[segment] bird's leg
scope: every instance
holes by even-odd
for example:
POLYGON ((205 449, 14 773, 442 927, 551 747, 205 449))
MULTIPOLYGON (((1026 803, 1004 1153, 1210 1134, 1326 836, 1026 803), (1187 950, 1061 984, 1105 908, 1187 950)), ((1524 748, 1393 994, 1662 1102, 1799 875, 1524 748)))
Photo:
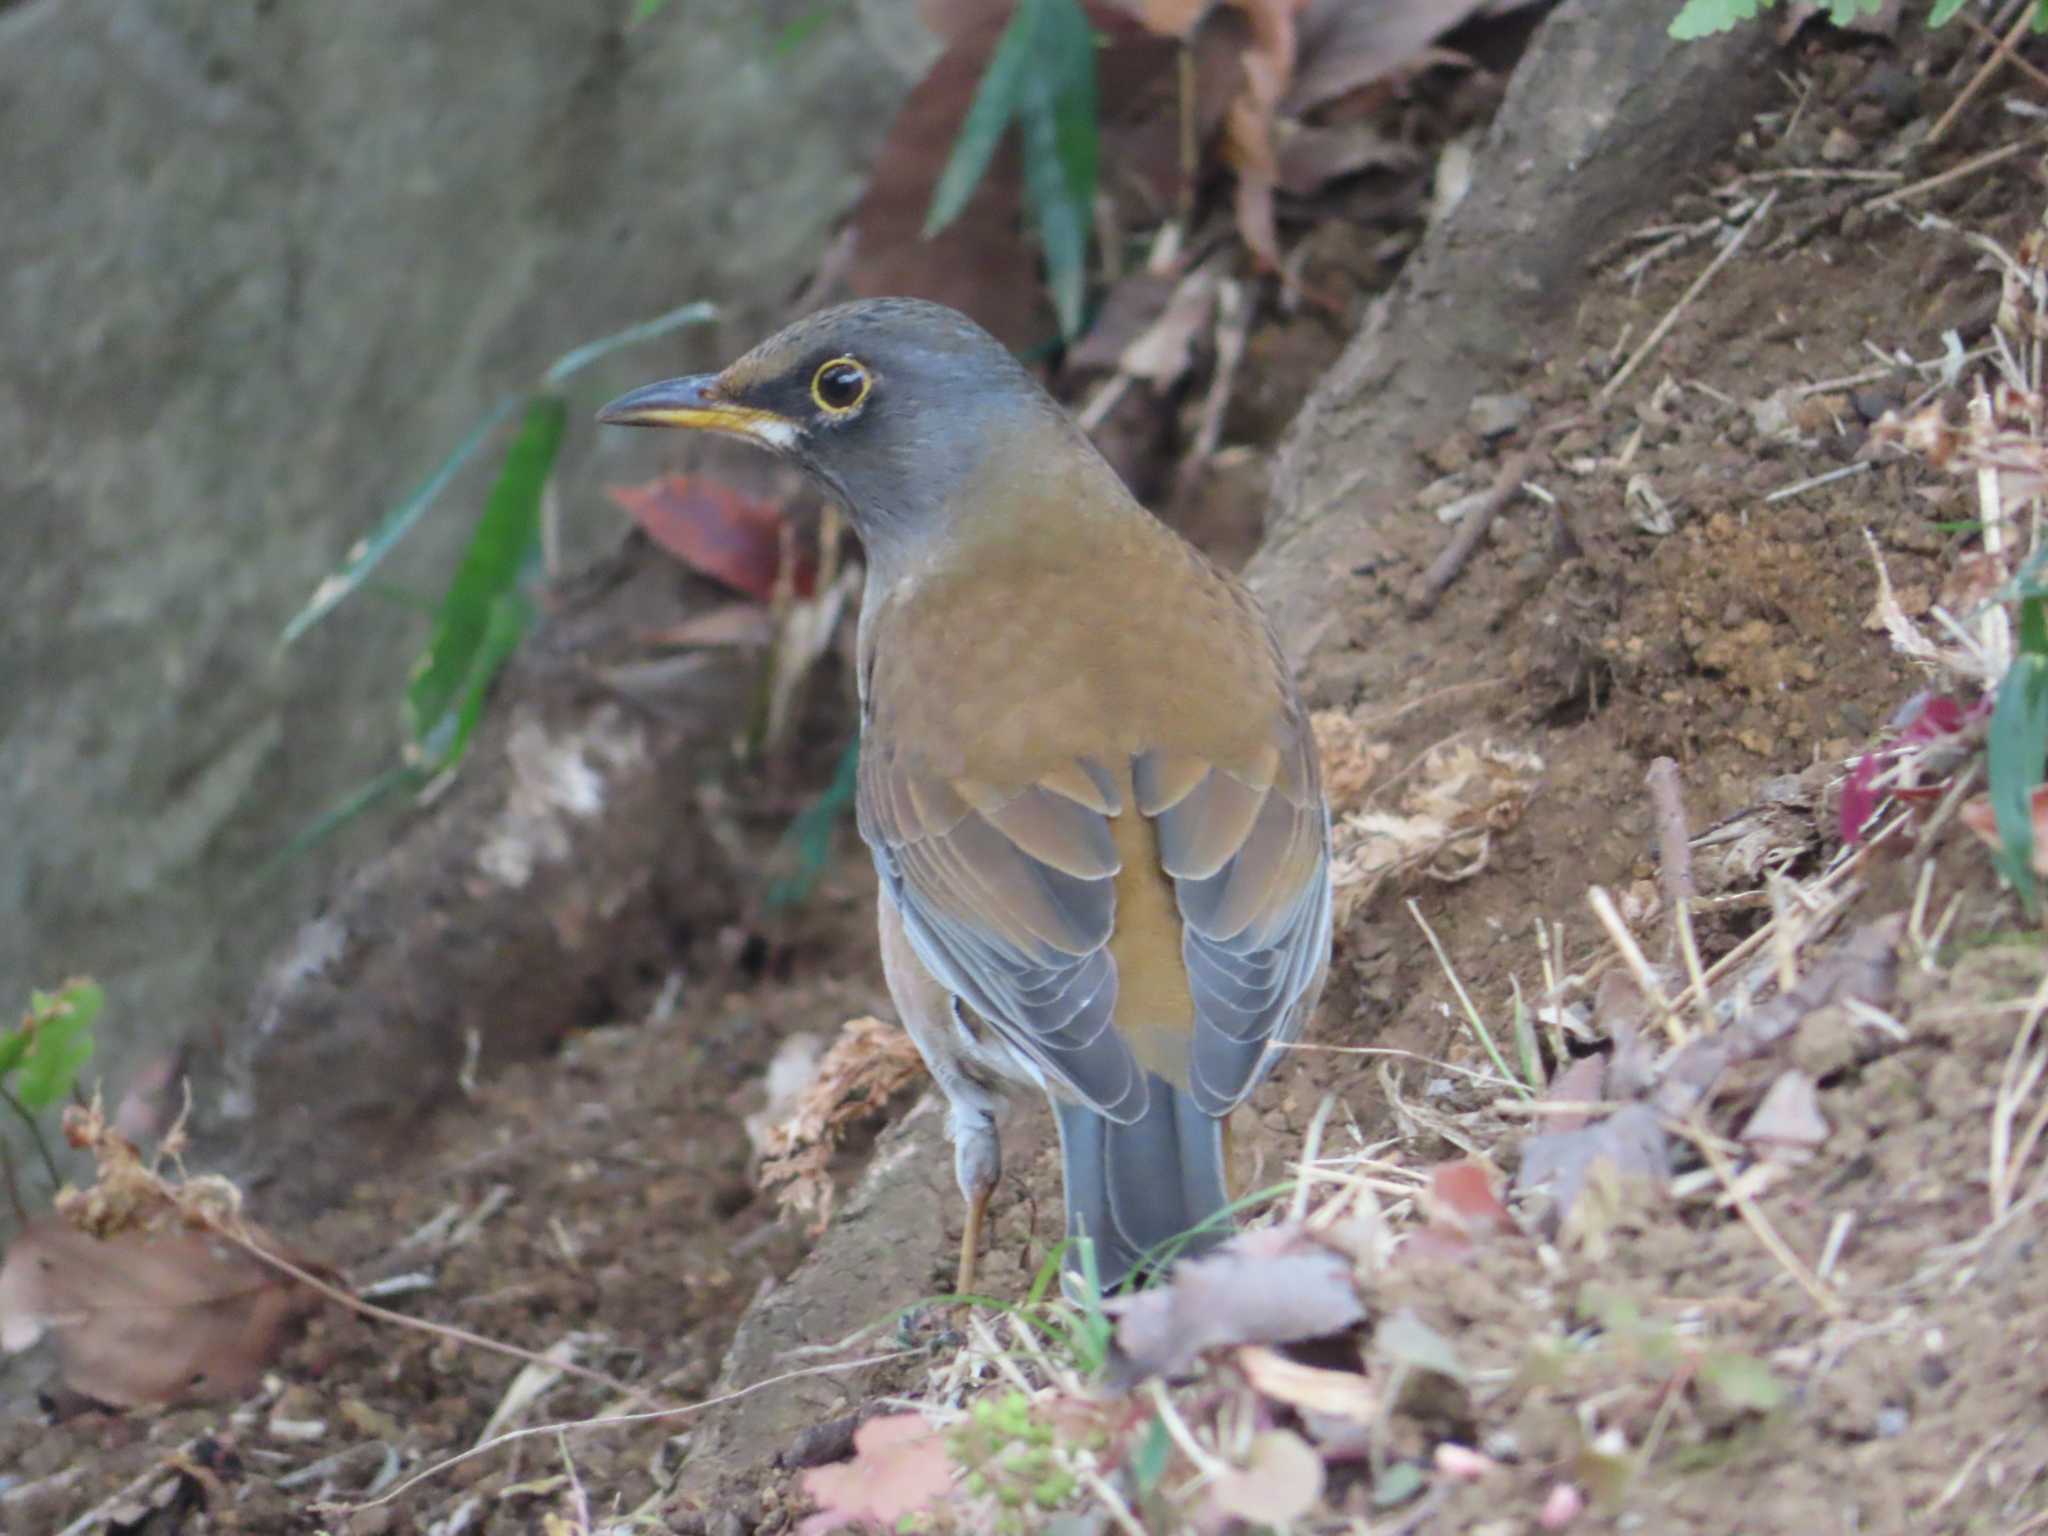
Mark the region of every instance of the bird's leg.
POLYGON ((949 1126, 955 1146, 956 1179, 967 1206, 960 1251, 955 1293, 964 1296, 973 1292, 982 1229, 989 1201, 1000 1179, 1001 1165, 1000 1145, 994 1119, 987 1112, 954 1103, 949 1126))

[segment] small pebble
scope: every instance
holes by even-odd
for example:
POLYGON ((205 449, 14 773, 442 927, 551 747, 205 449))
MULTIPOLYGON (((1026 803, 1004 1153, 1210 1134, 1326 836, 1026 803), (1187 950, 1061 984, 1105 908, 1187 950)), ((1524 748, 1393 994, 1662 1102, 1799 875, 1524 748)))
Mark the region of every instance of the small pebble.
POLYGON ((1821 145, 1820 158, 1828 164, 1838 165, 1853 161, 1861 154, 1862 146, 1856 136, 1844 127, 1838 125, 1829 131, 1821 145))
POLYGON ((1527 396, 1517 393, 1481 395, 1474 397, 1468 409, 1468 426, 1481 437, 1489 440, 1506 435, 1520 428, 1529 418, 1533 411, 1533 403, 1527 396))

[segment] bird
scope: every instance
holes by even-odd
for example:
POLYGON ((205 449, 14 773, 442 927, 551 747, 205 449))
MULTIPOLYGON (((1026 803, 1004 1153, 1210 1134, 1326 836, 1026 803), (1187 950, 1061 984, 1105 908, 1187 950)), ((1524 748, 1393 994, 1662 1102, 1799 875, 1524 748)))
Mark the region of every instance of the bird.
POLYGON ((1009 1085, 1036 1086, 1050 1099, 1061 1150, 1066 1216, 1065 1284, 1111 1288, 1161 1271, 1163 1258, 1220 1242, 1229 1228, 1226 1122, 1306 1025, 1325 983, 1331 945, 1330 827, 1312 728, 1273 630, 1248 591, 1142 506, 1072 418, 1003 345, 965 315, 928 301, 885 297, 837 305, 795 320, 716 373, 669 379, 631 391, 600 409, 600 423, 703 430, 747 440, 797 465, 848 513, 867 564, 855 647, 860 714, 856 820, 878 876, 878 938, 885 979, 900 1018, 945 1099, 957 1181, 966 1205, 956 1293, 972 1295, 985 1212, 1002 1173, 996 1115, 1009 1085))

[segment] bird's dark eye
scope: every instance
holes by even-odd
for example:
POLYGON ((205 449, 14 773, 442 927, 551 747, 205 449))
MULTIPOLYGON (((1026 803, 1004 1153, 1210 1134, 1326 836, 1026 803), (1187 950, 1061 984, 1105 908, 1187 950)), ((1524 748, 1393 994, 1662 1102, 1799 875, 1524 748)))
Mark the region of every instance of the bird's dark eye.
POLYGON ((871 378, 866 368, 851 358, 842 357, 824 363, 815 374, 812 383, 812 394, 816 403, 829 414, 844 415, 856 409, 864 400, 870 388, 871 378))

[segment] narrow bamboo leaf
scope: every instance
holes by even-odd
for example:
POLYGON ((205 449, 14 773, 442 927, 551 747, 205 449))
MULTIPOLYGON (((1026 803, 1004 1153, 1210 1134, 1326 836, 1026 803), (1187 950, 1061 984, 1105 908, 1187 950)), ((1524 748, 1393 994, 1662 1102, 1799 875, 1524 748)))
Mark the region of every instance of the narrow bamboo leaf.
POLYGON ((927 238, 939 233, 957 217, 981 181, 1003 135, 1017 111, 1019 100, 1033 62, 1034 42, 1045 0, 1021 0, 996 46, 935 188, 923 231, 927 238))
POLYGON ((523 395, 510 395, 496 404, 473 428, 442 464, 368 535, 353 548, 342 566, 323 580, 305 605, 284 628, 279 643, 291 644, 360 587, 393 547, 409 532, 491 434, 523 403, 523 395))
POLYGON ((606 336, 576 347, 565 353, 545 370, 541 381, 544 389, 552 389, 592 363, 623 348, 662 336, 692 325, 707 323, 717 317, 717 306, 705 301, 694 301, 606 336))
POLYGON ((253 880, 259 884, 273 876, 350 823, 396 793, 423 787, 429 775, 411 763, 399 763, 383 771, 306 825, 260 867, 253 880))
POLYGON ((2034 843, 2031 796, 2048 762, 2048 656, 2025 648, 2014 660, 1999 688, 1988 735, 1987 750, 1989 794, 2002 846, 1995 862, 2021 896, 2030 914, 2039 911, 2039 895, 2033 869, 2034 843))
POLYGON ((833 832, 841 817, 854 803, 857 788, 859 743, 857 738, 844 749, 833 780, 823 793, 792 820, 782 839, 784 848, 793 853, 796 867, 792 873, 771 883, 764 900, 770 908, 798 905, 807 900, 828 864, 833 832))
POLYGON ((436 732, 447 739, 434 754, 431 771, 442 772, 455 766, 464 755, 480 721, 492 682, 516 649, 533 617, 533 610, 523 593, 516 590, 502 594, 492 605, 488 624, 452 716, 452 732, 436 732))
POLYGON ((1063 334, 1070 339, 1081 331, 1085 314, 1087 253, 1097 170, 1097 110, 1093 34, 1077 0, 1040 0, 1042 13, 1036 33, 1032 65, 1026 72, 1017 112, 1023 139, 1024 175, 1046 263, 1048 283, 1063 334))
POLYGON ((405 698, 406 727, 415 749, 430 761, 442 755, 432 738, 446 730, 491 629, 497 600, 514 589, 538 544, 542 493, 557 456, 566 420, 566 403, 560 396, 540 395, 530 399, 519 434, 511 446, 476 529, 438 610, 432 637, 417 666, 405 698))

